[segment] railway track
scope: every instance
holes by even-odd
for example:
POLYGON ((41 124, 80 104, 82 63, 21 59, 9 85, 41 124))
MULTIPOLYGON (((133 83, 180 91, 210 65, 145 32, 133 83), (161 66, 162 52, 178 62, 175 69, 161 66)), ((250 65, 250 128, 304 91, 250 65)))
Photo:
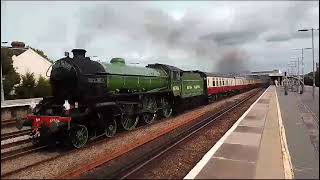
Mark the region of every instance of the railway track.
POLYGON ((11 132, 7 133, 1 134, 1 141, 17 137, 21 136, 28 135, 31 133, 31 129, 25 129, 27 130, 23 130, 11 132))
POLYGON ((12 147, 21 145, 25 144, 30 143, 30 139, 26 139, 18 141, 17 141, 1 145, 1 149, 7 149, 12 147))
MULTIPOLYGON (((179 144, 183 141, 202 129, 222 116, 233 110, 251 98, 259 93, 261 89, 260 89, 240 100, 235 100, 232 105, 228 106, 208 117, 199 119, 185 127, 179 127, 165 133, 148 142, 146 139, 144 143, 132 148, 127 148, 122 152, 118 152, 114 157, 113 155, 107 156, 90 163, 79 168, 62 175, 61 175, 56 178, 73 178, 78 177, 82 175, 96 167, 101 166, 105 166, 108 172, 104 171, 105 178, 125 178, 131 174, 137 171, 161 155, 179 144), (142 156, 137 155, 137 153, 133 151, 140 151, 142 156), (178 130, 178 133, 174 132, 178 130)), ((97 178, 95 177, 88 177, 84 176, 84 178, 97 178)))
MULTIPOLYGON (((236 100, 238 105, 229 106, 223 110, 219 111, 209 118, 205 120, 200 121, 191 127, 186 131, 173 139, 170 139, 170 145, 163 146, 167 147, 174 147, 173 145, 183 140, 178 140, 194 131, 200 131, 199 127, 201 126, 205 127, 210 121, 214 121, 214 119, 218 118, 230 111, 244 102, 248 99, 253 96, 252 94, 250 97, 246 97, 246 99, 242 100, 236 100)), ((66 151, 57 155, 49 155, 44 157, 40 160, 35 162, 31 162, 31 163, 23 167, 10 171, 5 172, 1 174, 1 177, 4 178, 22 171, 41 164, 45 164, 45 162, 51 161, 65 155, 70 155, 78 151, 78 148, 70 151, 66 151)), ((33 152, 40 150, 41 148, 37 149, 25 149, 24 151, 20 150, 20 152, 13 153, 10 155, 8 154, 6 155, 7 159, 11 159, 17 157, 33 152)), ((134 164, 123 170, 115 173, 116 177, 127 177, 122 175, 124 172, 128 172, 133 169, 137 167, 141 166, 141 161, 137 162, 131 162, 134 164)), ((151 156, 155 157, 162 152, 166 152, 163 147, 152 151, 152 154, 148 153, 146 155, 151 162, 152 160, 151 156), (158 153, 153 153, 156 151, 158 153)), ((70 170, 70 173, 60 175, 61 178, 76 177, 72 174, 81 174, 86 171, 80 172, 77 170, 70 170)), ((90 148, 92 145, 105 142, 104 140, 100 140, 90 144, 87 148, 90 148)), ((126 154, 126 152, 117 152, 118 156, 115 156, 113 159, 126 154)), ((112 158, 104 162, 99 162, 102 164, 111 160, 112 158)), ((86 168, 82 168, 79 170, 89 170, 86 168)), ((1 159, 2 162, 7 160, 5 159, 1 159)), ((145 160, 144 163, 145 163, 149 160, 145 160)), ((166 135, 161 135, 164 136, 166 135)))
MULTIPOLYGON (((19 172, 33 167, 38 165, 55 159, 63 155, 63 154, 59 155, 49 155, 41 160, 34 163, 31 163, 21 168, 18 168, 11 171, 7 172, 1 174, 1 178, 5 178, 5 176, 9 176, 11 175, 19 172)), ((19 153, 16 154, 11 156, 6 159, 3 160, 1 159, 2 162, 7 160, 11 159, 28 154, 36 152, 47 147, 43 146, 40 146, 40 147, 35 148, 19 153)))
POLYGON ((16 122, 16 118, 12 118, 14 119, 2 120, 1 121, 1 126, 2 128, 7 127, 14 126, 16 122))
POLYGON ((48 146, 39 146, 37 147, 33 145, 30 143, 29 145, 24 147, 1 153, 1 160, 2 162, 7 160, 11 159, 27 154, 38 151, 39 150, 46 148, 48 146))
POLYGON ((185 131, 177 136, 173 138, 167 143, 154 150, 149 154, 144 155, 148 158, 146 158, 141 161, 139 161, 131 163, 131 166, 128 166, 122 169, 110 178, 124 179, 137 172, 141 169, 167 152, 172 149, 176 147, 183 142, 188 139, 195 135, 195 134, 226 114, 232 111, 243 104, 243 103, 247 101, 258 94, 261 90, 257 90, 255 93, 251 94, 245 98, 236 102, 235 104, 228 107, 224 108, 218 112, 200 121, 193 125, 185 131))

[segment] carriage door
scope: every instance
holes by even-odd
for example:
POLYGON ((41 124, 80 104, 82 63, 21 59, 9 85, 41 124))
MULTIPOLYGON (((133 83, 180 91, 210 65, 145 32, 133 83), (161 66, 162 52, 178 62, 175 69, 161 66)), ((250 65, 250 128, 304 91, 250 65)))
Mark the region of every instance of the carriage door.
POLYGON ((179 71, 172 71, 171 74, 171 85, 173 92, 174 96, 180 96, 181 94, 181 86, 182 88, 181 81, 181 76, 179 71))

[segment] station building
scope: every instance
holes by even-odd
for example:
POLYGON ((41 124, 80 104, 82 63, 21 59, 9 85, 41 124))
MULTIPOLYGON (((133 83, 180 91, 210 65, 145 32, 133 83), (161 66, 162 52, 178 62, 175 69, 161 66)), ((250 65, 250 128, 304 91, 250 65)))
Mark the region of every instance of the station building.
POLYGON ((284 74, 284 73, 277 69, 269 71, 258 71, 252 72, 249 74, 247 74, 247 76, 252 77, 264 79, 268 80, 271 83, 269 84, 274 84, 275 80, 276 80, 280 83, 278 84, 282 84, 282 80, 283 80, 285 75, 284 74))

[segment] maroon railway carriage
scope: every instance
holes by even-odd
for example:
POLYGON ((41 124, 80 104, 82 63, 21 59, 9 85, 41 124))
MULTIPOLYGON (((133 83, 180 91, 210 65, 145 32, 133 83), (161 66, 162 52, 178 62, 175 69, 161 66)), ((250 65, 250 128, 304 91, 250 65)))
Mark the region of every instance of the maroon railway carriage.
POLYGON ((219 75, 207 74, 207 92, 209 97, 215 98, 221 95, 223 95, 233 93, 254 88, 260 86, 262 82, 261 81, 260 79, 247 78, 241 77, 231 77, 223 76, 219 75))

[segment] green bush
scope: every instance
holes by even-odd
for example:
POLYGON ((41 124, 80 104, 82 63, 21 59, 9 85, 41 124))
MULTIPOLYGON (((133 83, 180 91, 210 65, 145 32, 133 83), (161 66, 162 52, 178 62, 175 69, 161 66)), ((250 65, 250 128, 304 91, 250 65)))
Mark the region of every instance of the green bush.
POLYGON ((22 83, 15 88, 15 98, 18 99, 33 98, 49 96, 51 95, 51 88, 49 80, 48 80, 43 77, 41 75, 36 83, 36 80, 33 73, 28 73, 25 75, 21 75, 22 83))
POLYGON ((16 52, 5 48, 1 48, 1 59, 2 73, 3 83, 4 95, 5 99, 10 99, 15 98, 9 94, 13 90, 14 86, 20 83, 20 77, 18 73, 15 70, 13 66, 12 56, 22 52, 16 52))
POLYGON ((41 97, 50 96, 51 94, 51 88, 49 80, 48 80, 43 77, 41 75, 38 81, 36 86, 35 87, 35 97, 41 97))
POLYGON ((22 83, 15 88, 15 92, 16 96, 17 99, 34 98, 34 94, 36 83, 36 81, 33 73, 26 73, 26 75, 21 75, 22 83))

